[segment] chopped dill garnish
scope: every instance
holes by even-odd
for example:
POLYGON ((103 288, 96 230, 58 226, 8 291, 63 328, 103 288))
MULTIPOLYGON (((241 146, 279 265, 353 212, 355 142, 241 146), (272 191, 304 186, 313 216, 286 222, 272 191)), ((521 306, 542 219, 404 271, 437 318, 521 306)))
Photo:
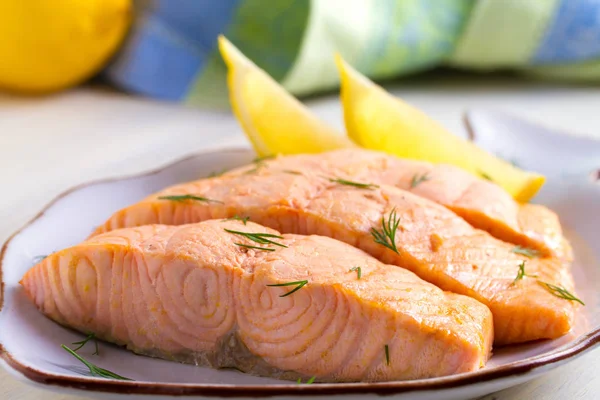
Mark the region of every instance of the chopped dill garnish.
POLYGON ((488 174, 483 171, 480 170, 479 173, 481 177, 489 181, 494 182, 493 178, 488 174))
POLYGON ((395 237, 400 221, 400 220, 397 216, 395 208, 390 212, 387 222, 383 216, 381 222, 382 230, 378 230, 375 228, 371 228, 371 233, 373 237, 375 242, 380 244, 390 249, 396 253, 399 254, 398 250, 395 243, 395 237))
POLYGON ((282 172, 289 174, 298 175, 302 175, 302 173, 298 171, 290 170, 282 170, 282 172))
POLYGON ((244 174, 247 175, 255 173, 262 167, 265 166, 262 164, 257 164, 255 167, 245 172, 244 174))
POLYGON ((222 175, 229 170, 227 169, 223 169, 219 171, 212 171, 208 176, 208 178, 218 177, 222 175))
POLYGON ((244 244, 238 243, 234 243, 235 245, 246 248, 261 250, 266 251, 275 251, 275 249, 273 248, 267 248, 255 246, 244 244))
POLYGON ((418 186, 420 184, 431 179, 428 175, 429 174, 425 173, 420 175, 419 174, 415 174, 412 178, 411 181, 410 188, 414 188, 418 186))
POLYGON ((32 262, 35 264, 37 264, 44 260, 44 259, 48 257, 48 255, 39 255, 32 258, 32 262))
POLYGON ((372 190, 379 187, 379 186, 374 184, 368 183, 363 183, 351 181, 339 178, 329 178, 327 179, 331 182, 336 183, 343 185, 351 186, 356 187, 362 189, 372 190))
POLYGON ((80 345, 72 350, 76 352, 87 344, 90 340, 94 340, 95 346, 95 352, 91 354, 94 355, 99 355, 98 343, 94 333, 89 333, 86 338, 80 341, 71 343, 74 345, 80 345))
POLYGON ((271 155, 267 155, 262 157, 258 157, 254 158, 252 162, 256 164, 259 163, 261 163, 267 160, 273 159, 277 156, 272 154, 271 155))
POLYGON ((223 229, 229 233, 238 235, 243 236, 251 240, 260 244, 272 244, 278 246, 287 248, 288 246, 276 242, 268 238, 272 238, 283 239, 283 237, 278 235, 266 233, 251 233, 231 230, 229 229, 223 229))
POLYGON ((356 266, 352 268, 347 272, 351 272, 356 271, 357 273, 357 279, 359 279, 360 281, 362 273, 361 268, 360 266, 356 266))
POLYGON ((518 269, 519 267, 518 272, 516 278, 513 280, 512 285, 515 285, 517 282, 525 277, 528 277, 537 278, 537 275, 532 275, 526 274, 525 269, 525 261, 523 261, 519 264, 518 269))
MULTIPOLYGON (((306 384, 311 384, 315 381, 316 377, 317 376, 314 376, 310 378, 306 381, 305 385, 306 384)), ((301 384, 303 383, 301 378, 298 378, 297 383, 297 384, 301 384)))
POLYGON ((275 158, 275 155, 267 155, 267 156, 255 158, 252 162, 255 164, 255 167, 245 172, 245 174, 251 174, 256 172, 260 169, 267 166, 265 161, 271 159, 275 158))
POLYGON ((181 202, 189 200, 199 201, 203 202, 212 203, 210 202, 215 203, 223 204, 223 202, 218 200, 215 200, 203 197, 192 195, 174 195, 170 196, 162 196, 158 197, 158 199, 163 200, 168 200, 181 202))
POLYGON ((91 375, 109 379, 126 380, 131 381, 132 379, 122 376, 108 370, 99 367, 93 364, 86 360, 71 349, 65 345, 61 345, 62 348, 82 363, 88 368, 91 375))
POLYGON ((247 222, 250 218, 249 216, 243 217, 241 217, 237 215, 234 216, 229 218, 227 218, 222 221, 234 220, 238 220, 242 222, 245 226, 247 222))
POLYGON ((552 294, 557 297, 565 299, 571 301, 575 301, 581 304, 581 305, 585 305, 585 303, 567 290, 565 288, 548 283, 540 281, 537 282, 544 287, 552 294))
POLYGON ((296 285, 296 287, 289 292, 288 292, 278 297, 285 297, 290 295, 299 290, 307 284, 308 284, 308 280, 304 280, 300 281, 297 281, 285 283, 277 284, 270 284, 266 286, 273 287, 281 287, 292 286, 296 285))
POLYGON ((512 253, 523 255, 529 258, 536 258, 541 256, 540 252, 537 250, 524 247, 520 246, 516 246, 511 249, 512 253))

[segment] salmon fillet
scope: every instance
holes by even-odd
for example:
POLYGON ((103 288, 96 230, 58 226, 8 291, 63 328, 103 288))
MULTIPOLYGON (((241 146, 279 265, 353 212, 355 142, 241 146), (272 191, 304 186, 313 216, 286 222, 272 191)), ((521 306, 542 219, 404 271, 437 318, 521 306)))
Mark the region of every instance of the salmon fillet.
MULTIPOLYGON (((362 182, 391 185, 429 199, 448 208, 463 218, 476 228, 481 229, 504 241, 540 251, 543 256, 556 256, 568 259, 572 257, 570 247, 563 236, 559 220, 556 214, 544 206, 531 204, 518 204, 503 188, 488 180, 478 178, 459 168, 451 165, 431 163, 400 158, 380 152, 361 149, 344 149, 320 154, 283 156, 265 160, 261 162, 262 167, 291 171, 295 170, 310 173, 362 182)), ((251 165, 231 171, 227 174, 243 174, 257 166, 251 165)))
POLYGON ((562 336, 571 329, 576 304, 553 295, 535 279, 528 276, 515 282, 521 262, 526 261, 525 270, 528 275, 537 275, 540 281, 562 286, 571 291, 573 286, 569 262, 558 258, 528 259, 512 252, 514 245, 503 242, 473 227, 448 209, 427 199, 391 186, 382 185, 371 190, 332 182, 314 175, 291 173, 272 168, 259 168, 251 173, 230 175, 183 184, 166 189, 116 213, 103 225, 97 229, 97 233, 123 228, 158 223, 172 226, 237 215, 249 217, 253 221, 285 233, 322 235, 338 239, 365 251, 383 262, 405 268, 445 290, 469 296, 487 305, 494 315, 495 344, 508 344, 562 336), (373 229, 381 231, 382 221, 388 221, 392 213, 398 216, 399 222, 394 241, 397 252, 374 241, 373 229))
POLYGON ((232 367, 252 374, 290 379, 315 377, 321 382, 402 380, 435 377, 476 370, 483 366, 490 355, 493 332, 491 313, 487 307, 468 297, 443 291, 406 270, 379 262, 360 250, 327 237, 286 235, 250 222, 212 220, 197 224, 178 226, 153 225, 118 230, 94 237, 76 246, 54 253, 28 271, 21 282, 29 296, 44 314, 59 323, 126 347, 138 353, 217 368, 232 367), (260 244, 233 231, 277 235, 269 238, 277 244, 260 244), (291 293, 295 286, 271 286, 307 280, 305 285, 291 293))

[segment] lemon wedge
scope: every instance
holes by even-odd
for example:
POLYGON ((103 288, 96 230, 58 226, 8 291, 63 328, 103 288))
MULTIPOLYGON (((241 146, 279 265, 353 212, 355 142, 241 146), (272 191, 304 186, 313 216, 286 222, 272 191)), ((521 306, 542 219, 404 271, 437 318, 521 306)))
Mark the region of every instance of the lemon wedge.
POLYGON ((70 87, 90 77, 101 69, 118 48, 128 30, 132 16, 132 0, 57 0, 27 1, 9 0, 0 2, 0 88, 19 93, 45 93, 70 87))
POLYGON ((220 52, 228 68, 228 82, 230 102, 234 113, 260 157, 275 154, 315 153, 347 147, 354 145, 348 138, 314 116, 305 106, 292 96, 266 73, 249 60, 230 42, 225 37, 219 36, 220 52))
POLYGON ((350 138, 363 147, 386 152, 401 157, 439 163, 453 164, 479 176, 493 181, 505 189, 518 201, 525 202, 535 195, 545 181, 544 176, 522 170, 467 141, 452 134, 421 111, 388 93, 353 68, 337 54, 336 61, 340 73, 341 85, 341 95, 346 129, 350 138))

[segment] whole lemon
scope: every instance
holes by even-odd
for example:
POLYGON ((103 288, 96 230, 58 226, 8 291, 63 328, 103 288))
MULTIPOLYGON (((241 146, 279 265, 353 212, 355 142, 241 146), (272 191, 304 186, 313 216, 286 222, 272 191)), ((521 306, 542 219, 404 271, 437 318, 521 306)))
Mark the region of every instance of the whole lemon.
POLYGON ((22 93, 34 93, 54 91, 74 85, 88 78, 101 69, 118 47, 127 31, 132 13, 131 0, 0 0, 0 88, 22 93))

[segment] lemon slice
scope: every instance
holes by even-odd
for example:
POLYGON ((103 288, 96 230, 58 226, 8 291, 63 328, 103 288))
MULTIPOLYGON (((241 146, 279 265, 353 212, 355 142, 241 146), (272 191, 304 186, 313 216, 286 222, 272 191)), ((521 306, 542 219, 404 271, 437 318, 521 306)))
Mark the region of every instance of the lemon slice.
POLYGON ((349 137, 362 147, 383 151, 401 157, 421 160, 437 163, 453 164, 481 177, 492 180, 507 191, 518 201, 525 202, 535 195, 546 180, 543 176, 522 170, 478 147, 474 144, 450 133, 422 112, 388 93, 354 69, 338 55, 336 61, 341 77, 341 96, 346 127, 349 137))
POLYGON ((259 156, 265 156, 275 154, 314 153, 354 146, 350 140, 317 118, 303 105, 268 75, 248 59, 230 42, 225 37, 219 36, 220 52, 228 68, 228 83, 230 100, 233 111, 259 156))

